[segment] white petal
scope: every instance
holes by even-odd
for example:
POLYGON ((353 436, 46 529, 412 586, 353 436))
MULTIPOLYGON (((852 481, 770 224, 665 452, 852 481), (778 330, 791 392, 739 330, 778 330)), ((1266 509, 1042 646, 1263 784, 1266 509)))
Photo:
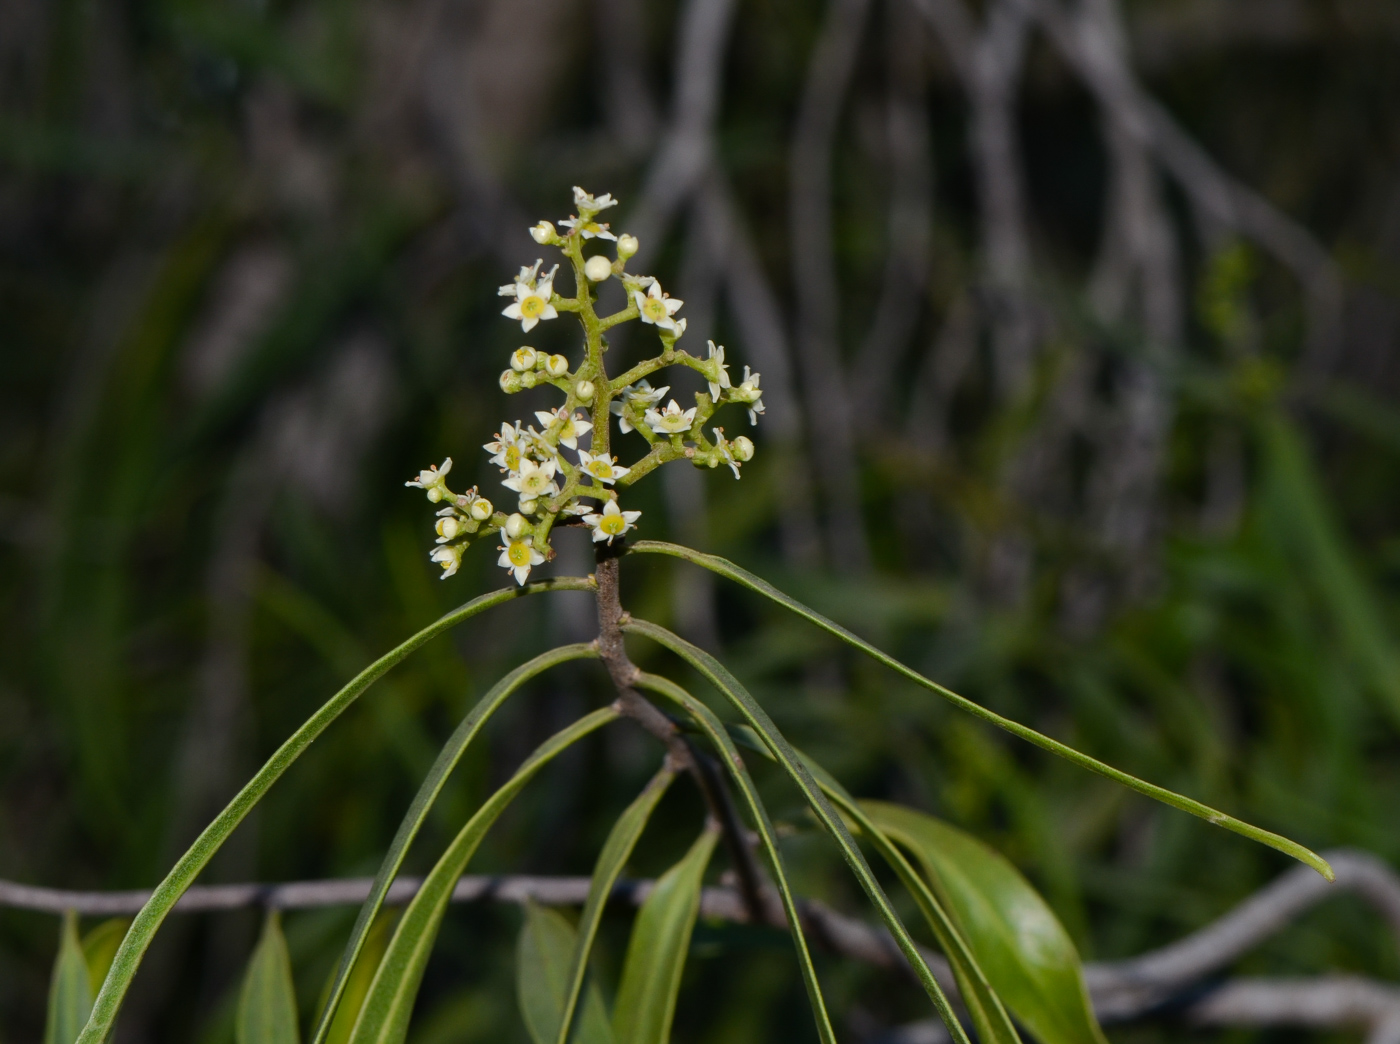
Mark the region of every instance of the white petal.
POLYGON ((540 316, 541 319, 550 319, 557 318, 558 313, 555 307, 551 305, 546 305, 540 316))
POLYGON ((540 320, 537 318, 522 319, 522 328, 524 332, 528 332, 534 328, 540 320))
POLYGON ((521 319, 521 313, 518 301, 506 307, 501 314, 507 318, 516 319, 521 319))

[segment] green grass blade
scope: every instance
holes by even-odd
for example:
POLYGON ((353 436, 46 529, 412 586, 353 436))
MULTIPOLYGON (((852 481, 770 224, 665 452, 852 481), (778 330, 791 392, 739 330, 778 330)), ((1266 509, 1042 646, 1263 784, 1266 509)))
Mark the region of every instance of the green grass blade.
MULTIPOLYGON (((348 1044, 353 1027, 362 1008, 373 978, 386 951, 398 914, 398 910, 382 910, 374 920, 348 976, 344 979, 339 1001, 325 1037, 326 1044, 348 1044)), ((327 979, 317 1009, 323 1017, 328 1008, 333 989, 341 980, 338 967, 327 979)))
MULTIPOLYGON (((789 924, 802 976, 822 1044, 837 1044, 806 939, 771 821, 740 755, 724 726, 709 708, 680 686, 666 678, 643 673, 635 681, 639 687, 665 697, 684 709, 720 754, 722 762, 738 790, 760 839, 789 924)), ((958 1038, 961 1044, 967 1044, 965 1036, 958 1038)))
POLYGON ((633 927, 614 1010, 613 1027, 617 1044, 668 1044, 683 971, 699 907, 703 878, 720 833, 716 827, 704 830, 683 859, 661 876, 640 910, 633 927))
POLYGON ((171 909, 235 828, 303 751, 378 678, 439 634, 481 612, 527 594, 565 590, 593 590, 593 582, 583 578, 556 578, 518 587, 509 587, 483 595, 448 613, 366 667, 328 701, 286 740, 183 854, 136 917, 121 944, 77 1044, 102 1044, 110 1031, 116 1015, 150 941, 171 909))
POLYGON ((1193 799, 1135 777, 990 710, 925 677, 814 610, 796 601, 754 574, 722 558, 661 541, 640 541, 628 547, 629 552, 664 554, 686 560, 725 577, 781 605, 924 688, 929 689, 966 712, 991 723, 1024 740, 1060 756, 1077 765, 1163 803, 1279 851, 1315 869, 1331 882, 1335 876, 1329 864, 1316 853, 1285 837, 1247 823, 1193 799))
POLYGON ((69 910, 62 920, 59 949, 54 966, 50 986, 44 1044, 73 1044, 89 1016, 93 1001, 92 988, 88 968, 78 936, 76 914, 69 910))
POLYGON ((402 1044, 427 961, 456 882, 492 824, 535 774, 563 750, 618 716, 618 710, 610 706, 594 711, 546 740, 502 787, 497 790, 468 821, 432 869, 401 918, 373 980, 351 1038, 351 1044, 402 1044))
MULTIPOLYGON (((554 1044, 564 1008, 578 935, 575 927, 558 911, 527 901, 524 920, 517 950, 517 987, 521 1013, 534 1044, 554 1044)), ((614 1044, 614 1038, 601 994, 594 981, 585 984, 578 1024, 572 1038, 573 1044, 614 1044)))
POLYGON ((481 698, 448 740, 422 784, 402 822, 382 862, 369 895, 360 910, 312 1040, 312 1044, 329 1044, 329 1027, 337 1009, 345 984, 391 885, 398 873, 409 848, 451 773, 472 741, 499 707, 524 683, 546 670, 563 662, 597 656, 597 650, 587 643, 559 647, 537 656, 506 675, 481 698))
POLYGON ((1010 862, 980 841, 946 823, 918 811, 883 802, 865 801, 859 805, 877 829, 913 853, 947 906, 998 993, 1041 1044, 1107 1044, 1089 1001, 1080 959, 1070 937, 1047 904, 1010 862))
POLYGON ((236 1044, 300 1044, 295 992, 289 956, 278 911, 272 909, 266 916, 262 934, 250 960, 239 999, 235 1034, 236 1044))
POLYGON ((920 955, 917 948, 839 815, 832 807, 806 766, 766 713, 734 676, 714 657, 660 626, 633 618, 623 626, 626 632, 648 637, 679 655, 709 680, 739 712, 764 741, 780 765, 801 791, 809 806, 836 842, 848 865, 907 959, 936 1009, 960 1044, 967 1041, 945 995, 920 955))
POLYGON ((603 845, 591 879, 589 891, 581 917, 563 1006, 554 1044, 568 1044, 575 1011, 587 971, 588 958, 608 898, 656 806, 676 775, 668 762, 648 783, 641 793, 618 818, 603 845))
POLYGON ((101 923, 82 937, 81 946, 89 973, 92 995, 96 995, 109 970, 117 949, 131 922, 129 918, 112 918, 101 923))

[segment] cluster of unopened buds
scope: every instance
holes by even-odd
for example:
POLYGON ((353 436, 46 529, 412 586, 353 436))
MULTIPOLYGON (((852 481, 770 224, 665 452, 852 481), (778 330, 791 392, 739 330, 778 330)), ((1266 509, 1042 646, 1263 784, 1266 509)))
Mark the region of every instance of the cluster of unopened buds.
POLYGON ((574 188, 575 215, 555 225, 543 220, 528 231, 538 245, 558 247, 573 273, 576 292, 574 297, 560 297, 554 286, 559 264, 544 272, 542 259, 521 269, 515 280, 500 287, 500 295, 512 299, 501 314, 520 323, 525 333, 565 312, 575 313, 585 333, 584 356, 572 370, 568 358, 524 346, 513 352, 499 382, 503 391, 513 393, 547 384, 564 393, 565 401, 555 409, 534 413, 539 426, 505 423, 485 448, 505 476, 501 483, 517 500, 514 512, 499 510, 476 489, 454 494, 446 485, 452 459, 423 471, 406 485, 424 489, 430 501, 438 504, 437 545, 431 557, 443 567, 443 579, 456 573, 468 544, 490 534, 500 534, 498 563, 523 585, 534 567, 553 557, 549 536, 556 524, 582 524, 591 529, 593 541, 611 544, 635 527, 641 512, 621 508, 617 494, 662 464, 684 459, 699 467, 729 466, 738 479, 741 465, 754 457, 754 445, 748 437, 726 438, 722 427, 706 426, 718 407, 732 402, 746 407, 751 425, 764 411, 759 375, 745 366, 742 381, 732 383, 723 348, 710 341, 704 359, 675 347, 687 324, 675 315, 684 303, 665 293, 656 277, 628 274, 625 264, 639 249, 635 236, 614 236, 596 217, 617 202, 608 194, 596 197, 574 188), (634 318, 657 328, 662 351, 610 380, 605 365, 606 331, 634 318), (648 376, 673 364, 688 367, 702 374, 708 390, 694 394, 695 405, 685 409, 674 397, 662 405, 670 386, 651 387, 648 376), (612 417, 622 434, 638 433, 648 446, 647 453, 625 467, 610 453, 612 417), (608 316, 596 314, 597 286, 615 277, 626 291, 626 307, 608 316), (612 240, 616 257, 583 254, 589 240, 612 240))

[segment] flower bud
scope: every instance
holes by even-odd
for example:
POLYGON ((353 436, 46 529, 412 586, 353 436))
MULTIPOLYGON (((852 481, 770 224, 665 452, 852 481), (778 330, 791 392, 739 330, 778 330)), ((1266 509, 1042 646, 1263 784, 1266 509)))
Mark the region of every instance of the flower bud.
POLYGON ((472 518, 478 521, 484 521, 490 518, 493 512, 493 505, 487 498, 478 498, 472 502, 469 511, 472 518))
POLYGON ((519 511, 526 515, 532 515, 537 511, 538 501, 537 499, 521 499, 519 502, 519 511))
POLYGON ((531 530, 529 524, 523 515, 517 512, 510 515, 505 523, 504 532, 509 539, 515 540, 531 530))
POLYGON ((436 530, 439 536, 445 540, 449 541, 455 538, 463 529, 462 524, 454 517, 441 517, 436 524, 436 530))
POLYGON ((616 245, 618 258, 625 261, 637 253, 639 246, 639 242, 637 238, 630 234, 624 234, 618 237, 616 245))
POLYGON ((564 376, 567 372, 568 368, 568 362, 567 358, 560 354, 554 354, 544 359, 543 363, 543 367, 546 373, 551 377, 556 378, 564 376))
POLYGON ((735 459, 741 462, 747 462, 753 458, 755 451, 754 444, 747 436, 739 436, 730 443, 730 449, 735 459))
POLYGON ((536 373, 532 370, 521 374, 520 378, 522 386, 526 388, 533 388, 538 384, 540 379, 536 373))
POLYGON ((594 384, 590 381, 585 380, 577 383, 574 390, 577 398, 580 402, 585 403, 591 402, 594 396, 596 390, 594 384))
POLYGON ((531 370, 535 367, 538 353, 531 347, 523 346, 511 354, 510 362, 512 369, 522 373, 531 370))
POLYGON ((531 236, 538 244, 547 245, 553 242, 557 237, 556 229, 550 221, 542 220, 529 230, 531 236))
POLYGON ((587 278, 595 283, 607 280, 612 275, 612 265, 604 255, 596 255, 585 261, 584 271, 587 278))
POLYGON ((519 392, 523 386, 520 375, 511 369, 506 369, 501 375, 499 381, 501 389, 508 393, 512 393, 519 392))

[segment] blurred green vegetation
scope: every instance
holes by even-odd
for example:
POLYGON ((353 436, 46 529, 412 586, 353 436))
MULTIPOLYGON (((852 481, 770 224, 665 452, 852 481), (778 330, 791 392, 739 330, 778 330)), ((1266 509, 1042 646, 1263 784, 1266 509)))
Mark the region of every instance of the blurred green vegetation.
MULTIPOLYGON (((380 651, 502 578, 489 548, 475 548, 454 580, 435 580, 428 511, 402 480, 447 454, 490 495, 497 477, 477 449, 499 425, 544 403, 504 401, 494 379, 519 337, 498 312, 497 285, 536 255, 527 224, 560 215, 571 183, 621 196, 619 231, 644 183, 650 144, 629 145, 609 115, 606 26, 623 4, 320 0, 0 0, 0 877, 59 887, 150 887, 243 778, 332 690, 380 651)), ((1328 366, 1305 366, 1301 292, 1278 264, 1243 242, 1186 239, 1181 265, 1192 302, 1180 351, 1164 358, 1133 325, 1099 322, 1083 301, 1107 176, 1092 103, 1049 53, 1033 45, 1021 112, 1040 298, 1055 320, 1030 393, 999 400, 978 342, 933 441, 917 439, 905 388, 864 421, 860 477, 875 569, 855 576, 794 561, 781 552, 778 455, 760 453, 738 484, 727 473, 701 475, 702 526, 681 518, 677 494, 658 480, 636 491, 646 537, 695 542, 744 564, 964 694, 1137 774, 1319 848, 1355 844, 1400 862, 1400 414, 1394 353, 1400 313, 1400 87, 1393 16, 1299 4, 1303 23, 1272 34, 1240 15, 1227 33, 1192 15, 1222 4, 1139 0, 1127 12, 1148 83, 1228 169, 1307 225, 1343 264, 1351 282, 1328 366), (1125 562, 1087 522, 1093 464, 1118 451, 1105 427, 1066 422, 1065 387, 1107 400, 1126 365, 1146 360, 1166 389, 1171 413, 1149 540, 1125 562), (1020 495, 1006 479, 1029 447, 1056 447, 1055 496, 1020 495), (1030 563, 1013 598, 988 577, 1008 540, 1030 563)), ((1008 854, 1044 892, 1087 958, 1127 957, 1214 918, 1284 868, 1283 857, 1156 806, 971 722, 800 624, 721 586, 711 595, 676 563, 625 561, 625 603, 637 614, 694 628, 693 601, 711 607, 707 635, 790 735, 856 793, 935 810, 1008 854)), ((508 606, 425 650, 381 684, 298 763, 215 863, 208 880, 275 880, 370 874, 438 745, 472 701, 507 668, 551 642, 591 636, 588 599, 564 594, 508 606)), ((822 9, 785 0, 740 5, 717 132, 722 163, 770 272, 787 272, 787 138, 822 9)), ((560 759, 492 831, 476 870, 586 874, 612 820, 656 766, 641 735, 615 728, 560 759)), ((752 928, 700 925, 675 1026, 678 1042, 801 1040, 811 1022, 786 940, 752 928)), ((255 912, 171 920, 124 1014, 131 1040, 231 1041, 239 977, 259 928, 255 912)), ((514 999, 515 907, 454 907, 429 969, 412 1044, 526 1040, 514 999)), ((936 173, 931 259, 907 366, 940 352, 939 334, 977 289, 976 184, 965 155, 966 105, 930 41, 927 94, 936 173)), ((848 344, 870 321, 886 251, 881 54, 873 44, 856 71, 835 160, 835 232, 848 344)), ((505 709, 453 780, 407 867, 421 873, 477 802, 541 739, 604 697, 606 679, 581 665, 551 675, 505 709)), ((1374 916, 1340 898, 1246 960, 1252 971, 1400 973, 1400 960, 1374 916)), ((0 1037, 38 1041, 58 928, 52 917, 0 910, 0 1037)), ((759 764, 803 891, 853 911, 865 908, 783 781, 759 764)), ((307 1018, 354 917, 351 909, 287 915, 285 929, 307 1018)), ((911 984, 823 958, 834 1009, 893 1023, 925 1014, 911 984)), ((680 786, 664 800, 634 872, 659 873, 686 850, 702 811, 680 786)), ((640 82, 669 93, 680 8, 661 2, 642 11, 640 82)), ((684 226, 655 244, 654 270, 690 302, 684 226)), ((753 360, 723 307, 713 327, 739 364, 753 360)), ((618 967, 627 923, 609 915, 599 945, 618 967)), ((1109 1030, 1116 1040, 1170 1040, 1171 1023, 1109 1030)), ((556 573, 589 569, 583 539, 562 550, 556 573)), ((547 325, 532 344, 569 353, 573 343, 547 325)))

